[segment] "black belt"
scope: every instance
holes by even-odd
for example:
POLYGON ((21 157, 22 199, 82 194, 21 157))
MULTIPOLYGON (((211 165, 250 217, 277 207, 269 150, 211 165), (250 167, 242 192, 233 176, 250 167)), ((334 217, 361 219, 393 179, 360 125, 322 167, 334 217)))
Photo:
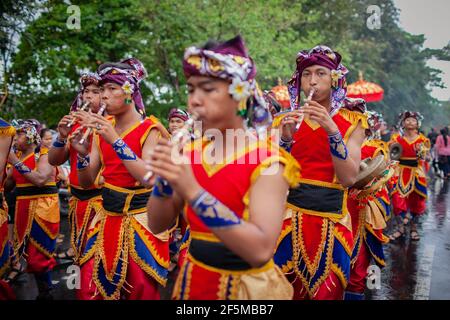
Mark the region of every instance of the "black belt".
POLYGON ((226 247, 223 243, 219 242, 213 242, 196 239, 192 237, 189 247, 188 251, 191 256, 195 259, 209 266, 221 269, 237 271, 248 270, 253 268, 249 264, 226 247))
POLYGON ((134 210, 145 208, 148 200, 151 194, 150 189, 148 192, 137 194, 133 194, 133 191, 143 191, 142 187, 138 187, 135 189, 125 189, 130 192, 122 192, 105 187, 103 187, 102 191, 103 203, 103 207, 108 211, 115 213, 125 213, 129 211, 134 210), (127 209, 127 199, 130 195, 132 197, 127 209))
POLYGON ((31 186, 27 187, 16 187, 16 197, 23 196, 43 195, 47 195, 58 194, 58 190, 56 186, 46 186, 42 187, 31 186))
POLYGON ((414 159, 400 159, 399 162, 400 165, 408 166, 413 167, 418 167, 418 160, 414 159))
POLYGON ((0 192, 0 206, 1 208, 4 199, 3 192, 0 192))
POLYGON ((85 201, 93 198, 102 194, 102 189, 88 189, 88 190, 76 188, 77 187, 70 186, 70 191, 71 195, 78 199, 82 201, 85 201))
POLYGON ((287 200, 287 202, 299 208, 326 213, 333 213, 337 215, 342 214, 342 210, 344 198, 344 190, 314 185, 305 183, 301 183, 297 188, 290 190, 287 200))

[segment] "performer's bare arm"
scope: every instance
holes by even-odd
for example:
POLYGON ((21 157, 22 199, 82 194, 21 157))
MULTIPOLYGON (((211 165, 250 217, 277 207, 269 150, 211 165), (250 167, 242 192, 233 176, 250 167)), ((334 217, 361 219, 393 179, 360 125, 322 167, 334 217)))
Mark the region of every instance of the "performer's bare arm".
MULTIPOLYGON (((92 146, 89 154, 89 142, 82 144, 79 143, 83 135, 82 127, 78 127, 73 133, 73 138, 71 141, 71 146, 78 152, 79 156, 83 157, 89 155, 89 165, 81 170, 77 170, 79 182, 82 188, 88 188, 92 186, 95 182, 95 180, 99 173, 101 166, 100 156, 97 144, 92 142, 92 146)), ((94 136, 93 139, 87 139, 87 141, 92 141, 99 138, 94 136)))
MULTIPOLYGON (((56 166, 61 165, 67 161, 69 156, 68 144, 64 147, 59 147, 52 146, 49 151, 48 156, 48 160, 51 165, 56 166)), ((57 140, 64 140, 68 138, 71 128, 67 126, 73 119, 74 117, 70 115, 65 115, 60 121, 57 128, 58 132, 57 140)))
MULTIPOLYGON (((277 239, 281 229, 282 219, 284 211, 288 185, 283 176, 283 166, 275 163, 270 169, 272 174, 260 176, 253 185, 250 192, 249 206, 250 218, 248 222, 238 219, 240 223, 222 228, 210 228, 214 233, 227 247, 245 260, 254 267, 258 267, 269 261, 273 254, 277 239)), ((175 193, 187 202, 191 203, 203 190, 197 181, 192 171, 191 165, 179 162, 174 163, 171 155, 171 146, 167 140, 161 140, 151 159, 151 168, 155 174, 167 180, 175 193)), ((151 206, 157 201, 152 199, 149 204, 150 214, 150 226, 156 227, 152 232, 157 232, 169 227, 174 220, 178 211, 171 211, 169 201, 165 208, 160 202, 158 207, 151 206), (159 219, 164 219, 165 209, 169 209, 170 219, 164 221, 164 226, 159 225, 159 219)), ((229 209, 220 204, 214 210, 220 213, 229 214, 229 209)))
MULTIPOLYGON (((132 176, 142 185, 146 187, 151 187, 150 183, 144 179, 147 172, 146 165, 143 159, 148 156, 156 145, 160 135, 160 131, 156 128, 150 129, 150 131, 142 147, 142 158, 137 157, 132 150, 124 146, 121 152, 125 156, 121 158, 120 156, 122 162, 132 176)), ((112 145, 120 138, 111 123, 111 122, 99 115, 95 114, 90 116, 94 119, 93 123, 87 125, 92 128, 96 128, 99 135, 101 135, 106 142, 112 145), (100 124, 101 130, 96 127, 100 124)))
POLYGON ((339 157, 332 156, 332 159, 336 175, 340 183, 345 187, 349 187, 353 185, 356 181, 357 176, 359 171, 359 167, 361 158, 361 146, 364 141, 365 137, 365 132, 360 123, 349 138, 346 145, 347 146, 348 154, 347 159, 343 160, 338 158, 339 157))
MULTIPOLYGON (((50 182, 55 174, 55 168, 49 164, 48 159, 48 155, 46 154, 40 156, 38 161, 36 170, 30 170, 32 171, 27 173, 23 174, 23 175, 29 182, 38 187, 43 187, 46 183, 50 182)), ((9 157, 9 163, 16 164, 19 160, 16 155, 11 151, 9 157)))
POLYGON ((249 213, 250 218, 248 222, 243 222, 239 225, 223 229, 219 228, 211 229, 218 238, 231 250, 254 267, 260 267, 269 261, 273 255, 278 237, 280 233, 285 209, 286 197, 288 189, 288 185, 283 176, 283 170, 284 166, 280 164, 275 164, 268 170, 274 170, 274 166, 278 166, 278 172, 273 175, 261 175, 255 182, 250 191, 249 213))
POLYGON ((341 143, 334 144, 334 148, 330 141, 330 151, 332 154, 332 159, 337 178, 344 187, 351 187, 356 181, 357 175, 359 171, 360 155, 361 146, 364 140, 365 134, 360 123, 351 135, 346 143, 342 144, 343 139, 336 124, 331 117, 327 109, 316 101, 310 101, 308 104, 303 106, 302 109, 305 116, 309 116, 311 120, 316 121, 326 131, 330 139, 330 136, 335 136, 336 141, 341 141, 341 143))
POLYGON ((138 181, 145 187, 151 187, 152 185, 151 181, 145 181, 144 178, 147 173, 146 165, 145 161, 149 156, 158 142, 160 134, 158 128, 153 128, 150 132, 142 147, 142 158, 137 157, 136 161, 126 161, 122 160, 122 162, 133 177, 138 181))
POLYGON ((15 186, 15 181, 12 175, 13 167, 9 167, 7 171, 6 179, 4 185, 4 191, 7 193, 12 191, 15 186))
POLYGON ((7 162, 9 151, 11 144, 12 138, 8 136, 3 136, 1 137, 0 138, 0 185, 2 185, 4 179, 6 179, 5 174, 5 169, 7 162))
POLYGON ((173 196, 168 198, 160 198, 151 196, 147 204, 148 220, 148 225, 151 231, 155 234, 160 233, 172 227, 184 206, 184 201, 175 191, 173 196))

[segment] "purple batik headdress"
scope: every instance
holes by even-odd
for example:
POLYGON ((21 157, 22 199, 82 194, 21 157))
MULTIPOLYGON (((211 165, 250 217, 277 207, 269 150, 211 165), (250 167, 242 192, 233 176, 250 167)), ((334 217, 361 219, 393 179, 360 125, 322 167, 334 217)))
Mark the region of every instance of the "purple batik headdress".
POLYGON ((32 144, 34 143, 38 145, 40 144, 41 140, 40 136, 40 132, 42 127, 39 121, 38 121, 34 119, 28 119, 24 120, 22 119, 18 119, 16 120, 12 120, 12 124, 16 130, 17 133, 23 132, 26 135, 28 144, 32 144))
MULTIPOLYGON (((147 77, 147 72, 142 62, 135 58, 130 58, 117 63, 105 63, 100 65, 97 72, 101 78, 100 83, 113 82, 121 85, 124 92, 130 95, 135 104, 136 108, 141 115, 145 118, 145 109, 140 89, 140 82, 147 77)), ((126 101, 127 103, 131 103, 131 101, 126 101)))
POLYGON ((219 44, 208 49, 204 49, 197 47, 190 47, 186 49, 183 61, 183 70, 186 78, 196 75, 200 75, 219 78, 231 81, 229 88, 229 93, 235 100, 239 102, 238 114, 245 118, 249 118, 253 126, 257 127, 271 122, 271 116, 266 103, 259 88, 255 78, 256 74, 256 67, 252 59, 248 54, 244 41, 241 36, 237 36, 230 40, 219 44))
POLYGON ((70 111, 74 111, 78 110, 81 106, 83 102, 82 100, 82 96, 85 89, 90 85, 94 85, 98 86, 101 79, 97 73, 93 72, 89 72, 82 74, 79 80, 80 84, 80 86, 76 97, 72 103, 71 106, 70 111))
POLYGON ((296 69, 291 79, 288 83, 288 89, 291 105, 291 109, 298 109, 301 89, 301 77, 304 70, 313 65, 319 65, 327 68, 331 70, 332 85, 331 108, 330 114, 335 114, 343 105, 347 90, 346 77, 348 70, 341 62, 342 56, 338 53, 326 46, 320 45, 313 48, 309 51, 305 50, 298 53, 296 61, 297 65, 296 69))
POLYGON ((411 117, 417 120, 418 126, 420 129, 422 122, 422 121, 424 118, 422 114, 420 112, 404 111, 398 115, 399 120, 399 124, 400 128, 404 128, 404 120, 411 117))

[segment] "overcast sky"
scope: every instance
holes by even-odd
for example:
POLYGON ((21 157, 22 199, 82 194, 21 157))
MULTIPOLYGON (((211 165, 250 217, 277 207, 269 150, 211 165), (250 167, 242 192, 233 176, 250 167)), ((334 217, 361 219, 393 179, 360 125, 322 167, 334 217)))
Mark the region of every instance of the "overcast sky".
MULTIPOLYGON (((394 0, 397 7, 401 10, 400 15, 400 24, 406 31, 415 34, 424 34, 426 38, 425 46, 431 48, 442 48, 450 42, 450 0, 394 0)), ((445 73, 442 75, 443 81, 447 88, 443 89, 437 88, 433 88, 433 96, 441 100, 450 100, 450 62, 430 60, 429 65, 434 68, 442 70, 445 73)))

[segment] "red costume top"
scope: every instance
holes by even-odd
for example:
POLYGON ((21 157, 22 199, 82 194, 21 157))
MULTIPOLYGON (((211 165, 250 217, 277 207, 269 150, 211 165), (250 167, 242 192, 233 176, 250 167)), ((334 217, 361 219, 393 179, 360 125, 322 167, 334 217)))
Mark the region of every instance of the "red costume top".
POLYGON ((427 198, 427 182, 424 169, 425 167, 425 162, 423 159, 426 153, 430 148, 430 140, 420 133, 414 141, 408 141, 407 138, 398 134, 394 134, 391 139, 391 143, 399 143, 403 149, 396 175, 398 178, 397 185, 395 190, 403 197, 407 196, 412 192, 416 192, 420 197, 427 198))
MULTIPOLYGON (((136 264, 148 275, 164 286, 167 280, 167 269, 169 265, 169 251, 168 242, 169 236, 166 232, 155 235, 148 230, 146 205, 151 193, 150 189, 144 188, 129 172, 110 144, 105 141, 101 136, 95 136, 101 159, 102 167, 100 173, 106 180, 102 190, 104 219, 100 224, 95 253, 94 273, 93 277, 96 285, 104 299, 119 299, 127 274, 129 259, 133 259, 136 264)), ((157 118, 151 117, 137 122, 120 136, 128 146, 138 157, 142 157, 143 146, 151 130, 157 127, 157 118)))
MULTIPOLYGON (((255 276, 263 271, 274 270, 273 259, 263 267, 255 269, 225 246, 201 220, 188 204, 185 212, 190 228, 191 238, 187 256, 183 263, 180 273, 174 288, 173 298, 178 299, 244 299, 240 281, 240 275, 251 274, 255 276), (195 244, 202 244, 201 250, 196 248, 195 244)), ((184 151, 192 160, 192 170, 198 182, 201 186, 225 205, 244 221, 248 221, 250 217, 249 206, 249 195, 251 187, 264 169, 269 167, 274 163, 281 163, 285 165, 284 176, 291 186, 296 184, 298 177, 298 163, 283 151, 279 151, 278 146, 267 148, 270 144, 266 142, 252 142, 244 148, 236 152, 222 164, 212 165, 205 163, 204 155, 212 146, 211 142, 198 140, 184 151)))
MULTIPOLYGON (((129 172, 114 150, 111 144, 107 143, 100 136, 99 143, 99 147, 102 164, 101 174, 104 178, 106 184, 126 188, 132 188, 138 186, 139 184, 133 176, 129 172)), ((139 121, 119 136, 124 140, 124 141, 135 153, 137 157, 142 158, 142 146, 146 139, 151 129, 155 128, 157 119, 153 117, 149 117, 143 121, 139 121)), ((113 126, 115 121, 113 119, 113 126)))
MULTIPOLYGON (((27 156, 21 160, 30 170, 35 170, 37 166, 38 160, 41 156, 48 154, 48 148, 41 148, 40 153, 32 153, 27 156)), ((13 168, 12 175, 16 183, 16 187, 33 187, 38 188, 33 184, 23 175, 18 172, 16 168, 13 168)), ((45 184, 45 186, 56 186, 56 169, 53 176, 53 177, 50 181, 45 184)))
MULTIPOLYGON (((59 205, 58 191, 56 187, 56 170, 54 169, 53 175, 51 180, 41 187, 37 187, 26 179, 26 176, 19 173, 16 168, 13 168, 12 176, 16 182, 16 208, 15 213, 16 217, 14 227, 14 250, 16 255, 27 239, 37 247, 38 251, 45 255, 49 259, 43 262, 43 268, 50 268, 56 263, 53 258, 56 242, 56 237, 59 231, 60 214, 59 205)), ((32 153, 21 160, 32 171, 36 170, 40 157, 48 154, 48 148, 41 148, 39 153, 32 153)))
MULTIPOLYGON (((3 178, 0 182, 0 279, 9 267, 10 255, 10 248, 8 238, 8 209, 3 197, 4 182, 5 182, 7 174, 7 163, 3 163, 3 178)), ((2 138, 9 137, 10 141, 9 143, 11 146, 12 139, 15 134, 15 130, 13 126, 12 126, 1 118, 0 119, 0 135, 2 138)), ((2 295, 2 284, 0 280, 0 300, 9 298, 2 295)), ((8 287, 4 285, 5 289, 8 287)))

